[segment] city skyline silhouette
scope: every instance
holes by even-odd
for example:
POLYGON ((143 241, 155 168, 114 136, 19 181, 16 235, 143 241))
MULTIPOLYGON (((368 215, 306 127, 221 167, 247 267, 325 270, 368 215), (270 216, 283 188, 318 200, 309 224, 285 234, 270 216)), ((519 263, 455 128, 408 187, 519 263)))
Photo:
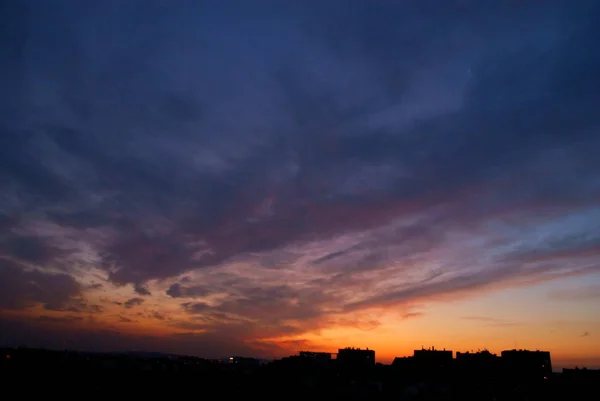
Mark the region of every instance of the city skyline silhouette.
POLYGON ((481 400, 557 400, 573 397, 577 399, 591 399, 598 394, 597 385, 600 371, 583 368, 565 369, 554 373, 550 353, 545 351, 507 350, 498 355, 487 352, 465 353, 437 349, 433 347, 414 350, 412 357, 397 357, 390 366, 375 362, 375 350, 347 347, 338 349, 336 359, 331 353, 305 351, 273 361, 237 356, 216 360, 188 356, 139 352, 117 353, 83 353, 69 350, 55 351, 23 348, 1 349, 0 371, 4 378, 15 378, 25 374, 38 385, 25 389, 24 394, 34 396, 39 389, 60 393, 64 396, 72 396, 80 392, 76 386, 56 386, 66 376, 97 396, 116 392, 144 396, 183 396, 194 388, 204 394, 225 391, 228 397, 268 397, 290 395, 298 396, 343 397, 347 399, 448 400, 476 399, 481 400))
POLYGON ((397 357, 409 357, 421 346, 464 352, 488 349, 494 355, 511 349, 547 350, 557 371, 577 367, 600 368, 600 115, 599 2, 561 0, 505 2, 486 0, 291 1, 281 0, 109 0, 98 2, 79 0, 6 0, 0 2, 0 326, 0 346, 120 353, 135 350, 218 359, 232 355, 277 360, 303 351, 330 352, 345 346, 376 350, 376 361, 390 366, 397 357))

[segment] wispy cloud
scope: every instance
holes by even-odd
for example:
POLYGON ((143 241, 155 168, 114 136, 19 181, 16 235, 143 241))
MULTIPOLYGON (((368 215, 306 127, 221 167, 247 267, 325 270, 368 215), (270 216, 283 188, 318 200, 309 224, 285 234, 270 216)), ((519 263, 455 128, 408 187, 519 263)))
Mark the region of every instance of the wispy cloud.
POLYGON ((418 318, 424 316, 425 314, 421 312, 410 312, 412 313, 407 313, 402 316, 405 319, 418 318))

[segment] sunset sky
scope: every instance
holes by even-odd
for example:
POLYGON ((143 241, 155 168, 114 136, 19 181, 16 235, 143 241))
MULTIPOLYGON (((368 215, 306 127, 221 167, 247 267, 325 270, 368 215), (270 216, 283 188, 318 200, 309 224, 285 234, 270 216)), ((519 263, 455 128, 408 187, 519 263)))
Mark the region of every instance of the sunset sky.
POLYGON ((524 348, 550 350, 555 367, 600 367, 600 36, 598 1, 349 1, 15 0, 0 2, 0 345, 107 351, 136 350, 172 352, 215 358, 237 355, 272 358, 293 354, 300 350, 333 351, 346 346, 375 348, 378 361, 387 363, 425 345, 457 351, 524 348))

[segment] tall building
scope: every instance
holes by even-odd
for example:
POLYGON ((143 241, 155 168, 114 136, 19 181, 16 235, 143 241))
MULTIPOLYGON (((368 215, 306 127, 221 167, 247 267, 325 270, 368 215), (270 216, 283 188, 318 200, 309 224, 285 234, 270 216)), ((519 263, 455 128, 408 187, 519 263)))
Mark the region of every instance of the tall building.
POLYGON ((347 367, 366 367, 375 365, 375 352, 374 350, 355 348, 345 348, 338 350, 337 359, 339 365, 347 367))
POLYGON ((500 358, 495 354, 493 354, 486 350, 478 352, 464 352, 466 353, 457 352, 455 362, 456 372, 465 379, 469 378, 473 379, 480 378, 484 378, 488 380, 491 378, 497 378, 501 371, 500 358))
POLYGON ((503 369, 508 376, 523 379, 539 380, 549 378, 552 373, 552 369, 550 352, 544 351, 514 350, 506 350, 501 352, 501 356, 503 369))
POLYGON ((443 367, 451 364, 453 360, 453 352, 450 350, 437 350, 433 347, 429 349, 414 350, 413 356, 416 362, 426 364, 433 366, 443 367))
POLYGON ((467 367, 481 368, 482 366, 486 366, 497 362, 498 358, 497 354, 493 354, 486 350, 482 351, 476 352, 464 352, 466 353, 458 352, 456 354, 456 361, 459 365, 467 367))
POLYGON ((419 372, 426 372, 431 375, 438 374, 443 375, 450 369, 453 363, 453 352, 450 350, 438 350, 433 347, 427 349, 415 350, 413 353, 413 359, 414 369, 419 372))

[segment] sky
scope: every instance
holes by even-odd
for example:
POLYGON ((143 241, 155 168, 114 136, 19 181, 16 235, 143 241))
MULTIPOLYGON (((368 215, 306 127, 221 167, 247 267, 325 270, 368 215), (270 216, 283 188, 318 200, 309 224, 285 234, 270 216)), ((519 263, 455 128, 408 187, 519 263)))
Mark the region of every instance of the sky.
POLYGON ((468 350, 541 349, 551 351, 554 365, 600 367, 600 112, 599 4, 591 1, 327 1, 30 1, 0 1, 0 327, 0 344, 102 351, 139 350, 181 353, 216 358, 237 355, 273 358, 306 350, 334 352, 346 346, 375 348, 378 361, 386 363, 422 347, 468 350))

